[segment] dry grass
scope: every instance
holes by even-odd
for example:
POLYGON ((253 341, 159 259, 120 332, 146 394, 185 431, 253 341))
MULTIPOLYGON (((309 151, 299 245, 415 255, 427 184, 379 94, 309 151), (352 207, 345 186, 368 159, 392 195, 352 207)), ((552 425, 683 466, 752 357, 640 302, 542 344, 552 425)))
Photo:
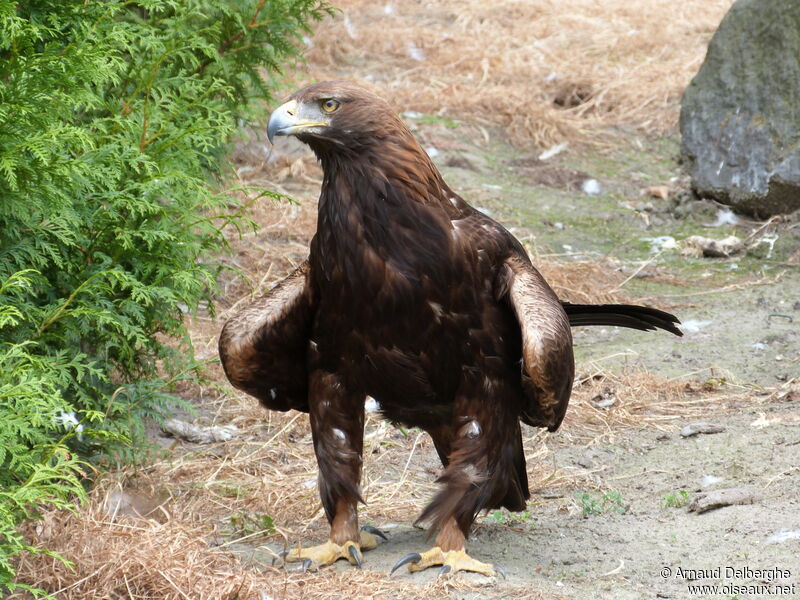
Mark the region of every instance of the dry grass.
POLYGON ((609 127, 634 128, 649 133, 664 133, 676 125, 681 93, 704 59, 707 42, 733 0, 547 0, 484 2, 477 0, 444 0, 435 2, 340 0, 341 14, 319 26, 307 53, 308 71, 298 82, 339 78, 359 79, 376 85, 398 109, 468 119, 473 123, 502 126, 516 144, 546 146, 566 140, 597 141, 607 137, 609 127))
POLYGON ((605 303, 624 302, 629 299, 621 292, 620 287, 625 278, 623 274, 615 270, 608 260, 604 261, 600 260, 594 261, 586 260, 558 261, 551 258, 537 257, 534 253, 533 257, 534 263, 552 288, 562 300, 577 303, 605 303))
POLYGON ((75 564, 72 570, 56 559, 45 555, 24 556, 20 565, 21 579, 45 588, 58 598, 79 598, 87 600, 115 598, 161 598, 165 599, 196 598, 208 599, 233 598, 239 589, 241 598, 258 598, 259 583, 257 574, 243 569, 233 555, 209 549, 203 524, 182 518, 169 519, 163 524, 150 519, 112 518, 103 508, 102 497, 105 491, 101 486, 94 491, 91 504, 76 515, 61 512, 47 514, 32 536, 39 544, 66 557, 75 564))
MULTIPOLYGON (((307 414, 266 412, 244 394, 221 395, 214 389, 185 390, 201 403, 204 422, 237 425, 242 434, 233 441, 205 446, 178 445, 169 460, 158 462, 143 471, 120 472, 93 491, 91 503, 76 515, 49 513, 43 524, 29 530, 30 540, 62 554, 76 565, 72 571, 48 556, 25 556, 20 566, 21 580, 43 586, 65 600, 119 598, 209 599, 318 598, 451 598, 467 592, 478 593, 463 581, 420 585, 412 580, 353 570, 340 574, 330 571, 314 574, 289 573, 268 567, 267 548, 322 540, 328 531, 316 489, 316 466, 307 414), (166 498, 157 520, 112 517, 105 508, 105 498, 118 486, 149 497, 166 498), (250 561, 261 568, 250 567, 233 551, 245 547, 259 549, 250 561), (275 531, 261 529, 260 517, 267 514, 277 526, 275 531)), ((666 429, 680 419, 697 417, 741 399, 725 390, 666 380, 644 373, 613 374, 589 364, 577 381, 565 423, 557 435, 558 443, 604 444, 633 429, 666 429)), ((363 489, 368 505, 360 510, 362 523, 411 523, 433 493, 440 466, 430 439, 417 431, 401 432, 372 414, 367 416, 363 489)), ((281 181, 302 203, 297 205, 262 203, 251 213, 262 229, 235 242, 235 264, 250 276, 256 293, 268 288, 306 255, 307 243, 314 230, 314 202, 319 183, 296 176, 281 181)), ((579 302, 619 301, 624 276, 605 265, 584 261, 561 263, 542 256, 535 261, 560 294, 579 302)), ((552 436, 542 431, 525 427, 524 442, 532 492, 569 496, 575 489, 593 485, 590 475, 556 465, 552 436)), ((253 294, 250 287, 231 281, 227 303, 219 307, 221 319, 198 318, 190 329, 200 357, 214 357, 220 320, 253 294)), ((541 599, 539 592, 507 587, 493 591, 497 597, 541 599)), ((280 158, 277 165, 261 167, 256 176, 269 179, 294 162, 280 158)), ((217 364, 208 368, 212 379, 225 381, 217 364)))
MULTIPOLYGON (((267 567, 262 572, 244 567, 239 559, 224 547, 217 549, 208 546, 208 530, 199 519, 173 518, 162 524, 154 520, 112 516, 103 511, 102 489, 96 489, 91 506, 76 515, 61 513, 48 514, 36 537, 43 545, 68 557, 74 562, 74 569, 66 567, 56 559, 44 555, 24 557, 19 570, 32 582, 51 591, 59 598, 79 598, 83 600, 134 599, 184 600, 262 600, 282 598, 317 600, 415 597, 428 599, 447 598, 453 588, 469 589, 465 584, 438 582, 423 588, 403 580, 393 579, 368 571, 353 570, 340 574, 328 572, 321 576, 311 573, 293 573, 267 567)), ((175 513, 185 515, 185 506, 175 513)), ((528 593, 527 598, 538 597, 528 593)))
MULTIPOLYGON (((244 433, 228 443, 178 448, 174 456, 145 470, 120 472, 93 490, 90 504, 75 515, 53 511, 27 532, 31 540, 62 554, 75 564, 72 570, 47 555, 24 556, 20 565, 21 580, 44 587, 63 599, 89 600, 158 598, 162 599, 233 600, 359 598, 415 598, 426 600, 488 593, 460 579, 421 585, 406 577, 391 578, 384 574, 350 569, 345 572, 293 573, 268 567, 267 542, 273 547, 325 538, 326 529, 314 486, 316 469, 306 415, 264 413, 253 400, 237 396, 211 406, 217 422, 238 424, 244 433), (123 488, 138 498, 162 498, 163 502, 150 519, 121 516, 109 510, 109 497, 123 488), (250 517, 252 524, 268 513, 280 527, 274 532, 234 525, 250 517), (249 560, 259 568, 244 565, 242 550, 245 544, 258 553, 249 560)), ((578 380, 568 417, 557 436, 561 442, 608 443, 627 430, 646 428, 664 429, 676 421, 735 407, 745 397, 714 387, 664 380, 645 373, 621 375, 593 372, 578 380), (613 405, 598 409, 597 401, 614 397, 613 405)), ((416 432, 402 433, 369 414, 366 427, 364 489, 369 505, 361 510, 362 520, 384 525, 393 521, 411 521, 431 493, 438 463, 428 438, 416 432)), ((579 472, 556 464, 550 434, 525 427, 524 438, 532 492, 534 504, 559 495, 566 504, 576 490, 597 485, 591 471, 579 472)), ((513 587, 493 588, 491 597, 539 600, 544 597, 535 590, 513 587)), ((800 381, 793 380, 757 402, 785 401, 786 394, 800 395, 800 381)))
POLYGON ((615 373, 603 370, 594 365, 586 365, 586 372, 578 377, 563 428, 567 435, 594 442, 604 442, 613 441, 614 437, 634 429, 653 428, 666 431, 675 427, 676 422, 701 417, 711 411, 724 411, 727 404, 733 401, 737 394, 729 389, 718 390, 681 379, 668 380, 648 372, 638 371, 615 373))

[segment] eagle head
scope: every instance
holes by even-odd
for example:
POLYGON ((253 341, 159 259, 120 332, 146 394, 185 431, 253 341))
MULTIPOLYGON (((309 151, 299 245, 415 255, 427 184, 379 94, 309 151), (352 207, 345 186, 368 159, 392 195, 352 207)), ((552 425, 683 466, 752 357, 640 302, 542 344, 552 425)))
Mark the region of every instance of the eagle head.
POLYGON ((293 135, 308 145, 317 153, 339 149, 355 151, 407 130, 388 103, 380 97, 365 88, 347 81, 329 81, 311 85, 297 91, 282 105, 271 114, 268 126, 268 138, 272 143, 275 136, 293 135))

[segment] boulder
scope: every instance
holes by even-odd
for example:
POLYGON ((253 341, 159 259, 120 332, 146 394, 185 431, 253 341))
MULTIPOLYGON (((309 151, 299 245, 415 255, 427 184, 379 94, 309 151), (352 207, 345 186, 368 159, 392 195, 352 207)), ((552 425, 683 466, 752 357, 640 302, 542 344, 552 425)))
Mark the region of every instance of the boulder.
POLYGON ((681 152, 684 164, 692 178, 695 191, 702 197, 711 197, 731 206, 739 212, 763 218, 800 209, 800 0, 737 0, 723 20, 711 41, 703 65, 685 92, 682 100, 680 122, 682 141, 681 152))

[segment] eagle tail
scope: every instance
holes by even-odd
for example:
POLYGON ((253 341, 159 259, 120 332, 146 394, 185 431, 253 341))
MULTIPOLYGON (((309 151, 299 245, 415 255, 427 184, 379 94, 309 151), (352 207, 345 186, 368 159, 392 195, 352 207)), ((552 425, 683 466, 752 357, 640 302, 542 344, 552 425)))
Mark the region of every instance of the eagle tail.
POLYGON ((630 328, 645 331, 652 331, 660 329, 670 332, 681 337, 683 333, 678 327, 680 321, 672 314, 653 308, 638 305, 616 304, 591 305, 587 304, 574 304, 563 302, 562 305, 569 319, 570 326, 616 326, 630 328))

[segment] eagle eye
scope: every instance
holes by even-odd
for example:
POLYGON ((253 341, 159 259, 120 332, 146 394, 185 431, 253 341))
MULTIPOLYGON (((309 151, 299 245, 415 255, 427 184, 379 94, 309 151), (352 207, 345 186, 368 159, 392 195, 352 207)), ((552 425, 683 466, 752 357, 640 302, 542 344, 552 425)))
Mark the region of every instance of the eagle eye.
POLYGON ((332 113, 336 111, 340 106, 340 102, 334 99, 330 98, 328 99, 322 100, 320 104, 322 109, 325 113, 332 113))

